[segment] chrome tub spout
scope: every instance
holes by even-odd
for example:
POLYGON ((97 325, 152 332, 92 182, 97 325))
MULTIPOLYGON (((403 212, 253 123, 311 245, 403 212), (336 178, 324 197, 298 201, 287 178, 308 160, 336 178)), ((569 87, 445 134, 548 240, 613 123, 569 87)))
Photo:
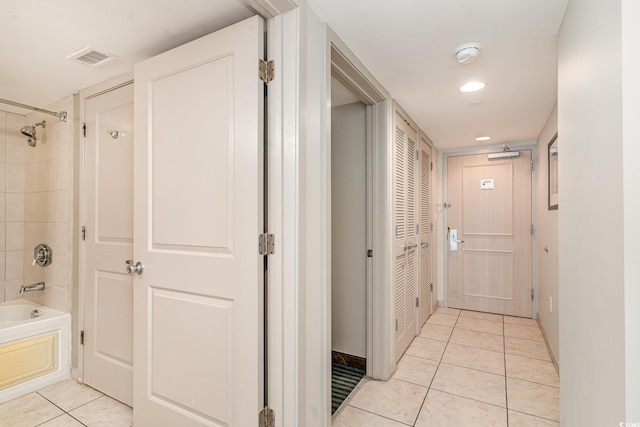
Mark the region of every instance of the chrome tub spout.
POLYGON ((40 282, 34 284, 21 286, 20 290, 20 294, 25 294, 23 293, 41 290, 45 290, 45 284, 44 282, 40 282))

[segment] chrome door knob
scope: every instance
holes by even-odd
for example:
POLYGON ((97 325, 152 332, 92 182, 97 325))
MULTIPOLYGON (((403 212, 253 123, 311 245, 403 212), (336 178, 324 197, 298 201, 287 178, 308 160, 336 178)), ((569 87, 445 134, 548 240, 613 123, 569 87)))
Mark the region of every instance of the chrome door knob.
POLYGON ((142 263, 138 261, 135 265, 133 260, 126 260, 127 270, 128 274, 132 275, 138 273, 136 274, 141 275, 143 273, 144 267, 142 263))

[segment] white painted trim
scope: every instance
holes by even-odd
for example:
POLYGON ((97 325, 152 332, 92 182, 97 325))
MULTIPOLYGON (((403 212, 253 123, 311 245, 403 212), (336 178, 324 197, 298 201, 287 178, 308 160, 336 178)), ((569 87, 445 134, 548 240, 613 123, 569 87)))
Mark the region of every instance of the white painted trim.
POLYGON ((84 89, 79 94, 79 117, 78 136, 79 140, 78 157, 76 161, 78 165, 78 223, 74 224, 77 238, 74 242, 78 254, 77 273, 78 282, 77 285, 77 330, 72 331, 73 335, 78 335, 72 341, 78 344, 72 351, 75 351, 77 356, 77 366, 72 370, 73 378, 83 383, 84 367, 84 347, 80 346, 78 337, 79 331, 84 330, 84 303, 83 298, 85 281, 84 278, 84 267, 85 253, 80 230, 86 221, 85 214, 85 175, 86 173, 84 159, 85 155, 83 128, 82 124, 86 122, 85 111, 85 104, 86 100, 133 82, 133 73, 129 72, 84 89))
MULTIPOLYGON (((438 292, 444 307, 448 307, 448 287, 447 256, 448 252, 446 235, 447 211, 440 206, 447 201, 447 163, 448 157, 454 156, 492 153, 502 151, 503 145, 497 144, 478 147, 468 147, 446 150, 439 153, 439 162, 438 173, 442 197, 437 206, 442 215, 442 221, 438 221, 438 234, 443 238, 438 238, 438 278, 443 278, 438 287, 438 292)), ((534 167, 531 180, 531 196, 532 222, 534 226, 534 234, 531 240, 531 281, 535 297, 532 303, 532 317, 537 320, 538 298, 538 274, 537 270, 538 260, 537 240, 538 236, 537 229, 537 195, 538 187, 536 174, 546 170, 544 166, 540 166, 537 153, 537 139, 528 141, 522 141, 506 144, 512 149, 530 150, 534 167)))
MULTIPOLYGON (((387 333, 389 314, 385 307, 390 283, 384 280, 388 272, 386 249, 387 244, 385 238, 389 226, 385 221, 386 205, 388 194, 384 191, 385 185, 380 182, 381 176, 385 183, 387 178, 385 173, 387 159, 385 155, 387 142, 386 129, 387 125, 385 112, 388 104, 389 94, 346 45, 331 29, 327 26, 327 46, 329 46, 327 60, 327 97, 331 100, 331 76, 335 77, 356 94, 367 107, 367 244, 374 254, 367 264, 367 375, 376 379, 388 379, 393 371, 386 368, 390 363, 385 359, 394 353, 389 351, 389 346, 387 333)), ((331 105, 327 102, 327 128, 331 128, 331 105)), ((331 132, 327 131, 327 145, 331 146, 331 132)), ((331 201, 331 190, 329 186, 327 200, 331 201)), ((330 166, 326 173, 330 176, 330 166)))
POLYGON ((294 0, 238 0, 247 7, 253 10, 258 14, 265 18, 273 18, 279 15, 295 9, 298 6, 294 0))
POLYGON ((299 334, 298 326, 299 312, 299 251, 298 240, 299 218, 299 136, 298 132, 299 108, 299 78, 298 74, 299 56, 299 9, 273 17, 268 22, 268 58, 275 61, 275 78, 268 86, 268 104, 269 212, 269 231, 276 235, 276 252, 270 258, 269 281, 270 285, 269 370, 270 380, 269 403, 276 415, 276 427, 292 427, 298 425, 299 389, 299 362, 298 358, 299 334))

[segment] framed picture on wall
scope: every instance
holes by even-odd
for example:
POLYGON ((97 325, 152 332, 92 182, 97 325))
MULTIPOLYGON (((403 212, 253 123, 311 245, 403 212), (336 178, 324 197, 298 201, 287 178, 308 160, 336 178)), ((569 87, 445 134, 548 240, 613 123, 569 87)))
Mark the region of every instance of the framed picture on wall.
POLYGON ((557 132, 548 144, 548 210, 558 210, 558 137, 557 132))

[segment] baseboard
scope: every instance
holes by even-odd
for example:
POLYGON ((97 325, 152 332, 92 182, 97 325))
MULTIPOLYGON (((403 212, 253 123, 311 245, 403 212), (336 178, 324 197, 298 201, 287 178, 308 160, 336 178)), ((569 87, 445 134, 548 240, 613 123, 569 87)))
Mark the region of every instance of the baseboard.
POLYGON ((540 317, 538 315, 536 320, 541 331, 543 336, 543 338, 549 354, 552 360, 552 362, 558 374, 559 377, 560 375, 559 362, 550 345, 549 342, 546 332, 543 326, 540 321, 540 317))
POLYGON ((360 369, 366 371, 366 358, 338 352, 336 351, 332 351, 332 362, 344 366, 360 369))

